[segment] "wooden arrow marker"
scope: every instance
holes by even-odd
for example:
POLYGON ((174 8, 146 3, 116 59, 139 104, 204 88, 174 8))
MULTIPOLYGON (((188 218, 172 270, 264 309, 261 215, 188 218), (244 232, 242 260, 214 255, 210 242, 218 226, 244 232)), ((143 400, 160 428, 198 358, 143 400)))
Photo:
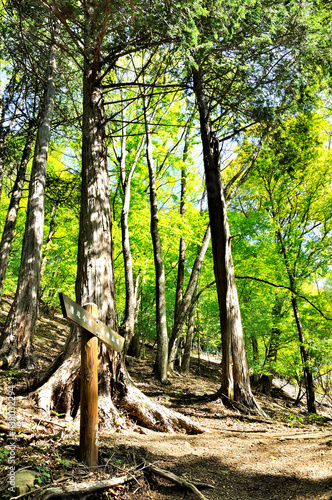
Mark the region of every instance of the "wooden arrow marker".
POLYGON ((124 339, 113 330, 103 323, 98 320, 98 307, 94 304, 88 304, 83 308, 62 293, 59 295, 63 316, 68 320, 81 328, 81 381, 80 404, 80 459, 89 467, 98 465, 98 339, 119 352, 123 350, 124 339))

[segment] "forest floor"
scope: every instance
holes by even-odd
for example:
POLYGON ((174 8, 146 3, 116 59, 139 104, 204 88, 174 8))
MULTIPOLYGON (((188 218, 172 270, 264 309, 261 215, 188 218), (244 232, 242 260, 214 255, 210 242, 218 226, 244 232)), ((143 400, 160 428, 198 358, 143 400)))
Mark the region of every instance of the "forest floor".
MULTIPOLYGON (((128 357, 128 369, 137 386, 152 399, 193 418, 206 431, 200 435, 170 434, 154 432, 133 424, 127 429, 100 429, 99 467, 90 469, 78 461, 79 423, 65 421, 61 415, 44 416, 37 412, 27 397, 16 397, 15 462, 16 470, 28 469, 37 473, 33 491, 20 497, 28 500, 37 497, 50 486, 101 480, 128 474, 134 478, 127 483, 83 498, 130 500, 178 500, 199 498, 196 493, 183 489, 146 468, 148 464, 153 464, 188 481, 213 485, 213 489, 200 489, 206 500, 310 500, 332 500, 332 401, 322 400, 318 406, 318 416, 307 415, 304 402, 294 407, 295 396, 293 387, 277 380, 270 398, 255 392, 257 401, 269 417, 265 420, 223 406, 221 401, 209 398, 220 388, 220 361, 212 357, 192 358, 190 377, 171 376, 171 384, 164 389, 151 375, 153 358, 151 346, 144 361, 128 357)), ((8 490, 9 451, 8 442, 8 429, 9 387, 18 388, 24 381, 25 373, 21 371, 0 371, 0 498, 4 499, 14 497, 8 490)), ((36 353, 43 369, 63 346, 68 327, 57 311, 41 315, 36 336, 36 353)), ((0 328, 8 309, 5 301, 0 312, 0 328)), ((73 495, 65 498, 77 498, 73 495)))

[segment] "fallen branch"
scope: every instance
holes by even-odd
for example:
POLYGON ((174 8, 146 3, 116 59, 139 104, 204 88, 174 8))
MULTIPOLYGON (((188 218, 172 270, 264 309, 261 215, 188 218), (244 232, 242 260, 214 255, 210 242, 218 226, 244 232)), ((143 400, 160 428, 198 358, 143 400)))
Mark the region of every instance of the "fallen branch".
MULTIPOLYGON (((66 499, 70 499, 81 498, 88 494, 92 494, 99 491, 106 490, 114 486, 124 484, 138 475, 128 475, 120 477, 116 477, 108 480, 102 480, 90 482, 85 482, 74 484, 67 486, 59 486, 51 487, 41 492, 39 488, 28 493, 29 495, 36 494, 35 499, 38 500, 51 500, 61 498, 61 500, 66 499)), ((17 500, 26 494, 17 497, 13 497, 12 500, 17 500)), ((141 471, 139 475, 143 474, 141 471)))
POLYGON ((288 435, 280 436, 279 439, 281 441, 287 440, 306 439, 319 439, 329 437, 331 437, 332 435, 330 432, 326 433, 320 433, 316 432, 318 433, 299 433, 295 435, 288 435))
POLYGON ((197 486, 206 488, 210 488, 214 489, 214 486, 207 484, 199 482, 190 482, 170 472, 160 468, 152 464, 150 464, 146 467, 154 473, 163 477, 167 479, 184 488, 189 489, 196 494, 199 499, 203 500, 207 500, 205 496, 198 490, 197 486))

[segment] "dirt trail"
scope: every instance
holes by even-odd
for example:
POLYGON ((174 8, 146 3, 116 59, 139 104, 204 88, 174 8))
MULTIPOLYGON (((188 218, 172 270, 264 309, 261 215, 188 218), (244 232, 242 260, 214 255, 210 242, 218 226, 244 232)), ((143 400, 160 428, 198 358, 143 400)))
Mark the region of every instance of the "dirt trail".
MULTIPOLYGON (((191 378, 176 376, 171 377, 171 385, 164 389, 151 375, 154 354, 151 349, 147 349, 147 360, 128 359, 128 368, 135 383, 146 395, 170 408, 175 409, 193 418, 205 429, 205 433, 200 435, 169 434, 153 432, 134 424, 127 430, 100 429, 100 468, 90 471, 78 461, 78 422, 65 422, 53 415, 49 424, 43 423, 42 415, 37 417, 34 409, 18 401, 17 418, 30 430, 17 435, 17 468, 25 467, 39 471, 39 483, 44 486, 53 481, 61 481, 65 484, 87 480, 106 479, 148 464, 153 463, 186 479, 211 484, 215 488, 201 490, 207 500, 332 500, 332 407, 327 405, 318 406, 320 416, 314 417, 306 414, 304 405, 296 407, 291 393, 275 387, 271 398, 255 394, 260 405, 269 416, 268 420, 241 414, 238 410, 225 408, 220 401, 208 398, 219 389, 220 372, 218 360, 192 358, 191 378)), ((195 495, 152 473, 147 473, 130 484, 88 497, 98 499, 115 498, 119 500, 171 500, 196 499, 195 495)), ((41 318, 36 337, 36 353, 46 366, 65 340, 67 326, 51 313, 41 318)), ((5 490, 6 480, 6 456, 0 454, 0 497, 5 490)), ((6 446, 6 436, 0 432, 0 451, 6 446)), ((0 397, 3 415, 5 413, 6 397, 0 397)), ((6 374, 1 372, 3 388, 7 382, 6 374)), ((0 388, 0 396, 5 396, 4 389, 0 388)), ((14 374, 19 381, 21 374, 14 374)), ((28 498, 36 498, 34 493, 28 498)))

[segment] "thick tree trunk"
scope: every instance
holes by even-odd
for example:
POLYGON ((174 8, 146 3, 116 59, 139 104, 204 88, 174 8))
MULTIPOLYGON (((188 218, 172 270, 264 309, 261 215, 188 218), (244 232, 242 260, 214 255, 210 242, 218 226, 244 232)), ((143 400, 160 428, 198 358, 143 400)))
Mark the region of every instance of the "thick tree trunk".
MULTIPOLYGON (((156 431, 166 432, 183 431, 190 434, 202 433, 204 431, 190 418, 186 417, 151 400, 135 387, 119 355, 112 357, 109 352, 99 357, 99 395, 98 402, 100 423, 106 427, 123 428, 129 423, 120 414, 117 408, 121 408, 141 425, 156 431), (108 379, 104 379, 106 371, 109 375, 108 379)), ((47 413, 54 411, 65 414, 67 419, 75 418, 79 409, 80 387, 80 348, 73 330, 64 352, 54 364, 43 379, 38 382, 46 382, 31 395, 38 406, 47 413)))
POLYGON ((227 215, 226 204, 220 170, 220 156, 219 143, 211 122, 209 102, 204 92, 204 87, 200 71, 193 69, 194 88, 199 110, 201 135, 203 150, 204 164, 210 221, 214 268, 218 297, 222 337, 222 382, 220 392, 228 399, 232 399, 255 411, 261 412, 257 405, 250 388, 249 372, 244 343, 239 303, 235 279, 231 247, 231 239, 227 215))
POLYGON ((156 281, 156 319, 157 341, 157 361, 156 366, 159 378, 162 384, 167 384, 168 355, 168 340, 166 314, 165 276, 164 266, 162 254, 162 249, 158 226, 158 212, 156 188, 156 174, 153 160, 152 149, 152 140, 147 116, 146 99, 144 98, 143 107, 144 105, 144 113, 146 136, 146 150, 149 173, 150 191, 151 227, 151 233, 153 246, 156 281))
POLYGON ((38 311, 38 298, 42 253, 44 216, 44 197, 46 173, 46 168, 51 129, 55 95, 56 61, 56 49, 55 40, 58 30, 56 27, 53 34, 53 44, 50 48, 45 92, 40 122, 38 130, 30 181, 28 205, 25 232, 23 242, 21 261, 17 288, 14 300, 7 318, 3 333, 0 339, 0 354, 1 364, 10 367, 28 367, 33 365, 33 355, 32 342, 38 311))
POLYGON ((22 195, 26 171, 30 156, 35 132, 32 121, 30 121, 27 133, 26 143, 23 151, 16 179, 13 188, 4 228, 2 235, 0 246, 0 303, 2 298, 3 287, 6 275, 12 243, 14 236, 19 206, 22 195))
MULTIPOLYGON (((111 228, 111 214, 107 160, 103 96, 98 55, 99 33, 97 19, 94 14, 94 1, 87 2, 85 28, 85 62, 83 78, 83 137, 82 160, 82 190, 78 258, 78 269, 76 285, 76 301, 83 305, 89 301, 98 305, 100 319, 116 330, 115 315, 111 228)), ((98 368, 99 398, 98 397, 99 420, 109 426, 125 426, 125 422, 114 405, 121 406, 138 421, 148 427, 165 431, 183 429, 189 432, 203 432, 190 419, 165 408, 151 401, 136 388, 131 381, 120 355, 100 345, 99 349, 98 368)), ((63 351, 43 379, 43 385, 35 391, 34 396, 39 406, 48 412, 55 408, 73 418, 77 413, 79 404, 80 364, 80 351, 74 327, 63 351)))

